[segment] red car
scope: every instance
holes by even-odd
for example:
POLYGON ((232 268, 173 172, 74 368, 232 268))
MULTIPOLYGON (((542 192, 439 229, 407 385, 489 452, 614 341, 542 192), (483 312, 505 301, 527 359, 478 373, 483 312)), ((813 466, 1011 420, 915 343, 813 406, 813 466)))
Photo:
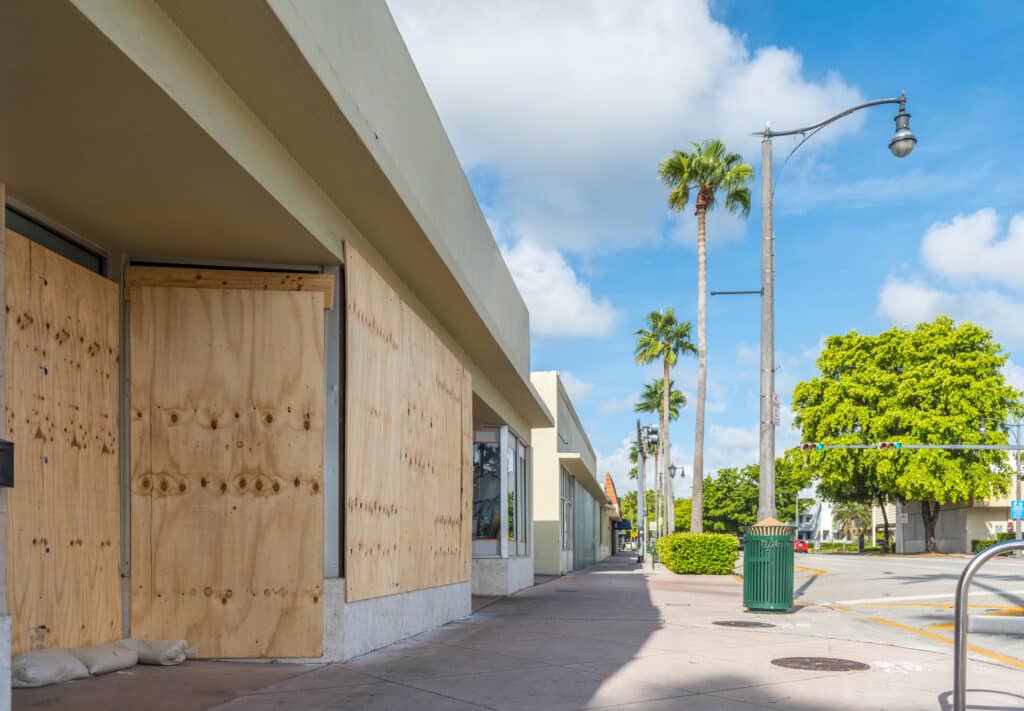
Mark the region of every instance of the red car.
POLYGON ((794 540, 794 551, 797 552, 807 553, 809 551, 807 541, 799 539, 794 540))

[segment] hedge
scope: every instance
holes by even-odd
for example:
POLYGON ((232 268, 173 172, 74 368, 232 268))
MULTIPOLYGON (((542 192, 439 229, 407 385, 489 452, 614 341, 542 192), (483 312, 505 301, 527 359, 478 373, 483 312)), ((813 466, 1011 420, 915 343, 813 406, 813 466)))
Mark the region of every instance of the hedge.
POLYGON ((729 534, 700 533, 676 533, 658 539, 657 546, 660 559, 667 569, 678 574, 723 575, 732 573, 737 562, 739 543, 737 537, 729 534))
POLYGON ((972 540, 972 553, 976 554, 989 547, 994 544, 1014 538, 1014 533, 998 533, 996 539, 976 539, 972 540))

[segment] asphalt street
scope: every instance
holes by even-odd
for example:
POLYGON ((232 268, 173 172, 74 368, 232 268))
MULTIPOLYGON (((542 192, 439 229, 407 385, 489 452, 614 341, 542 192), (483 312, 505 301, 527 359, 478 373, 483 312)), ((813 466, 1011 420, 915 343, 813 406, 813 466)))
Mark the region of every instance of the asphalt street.
MULTIPOLYGON (((858 640, 893 643, 931 650, 951 652, 956 584, 960 574, 970 559, 965 556, 892 556, 797 553, 795 591, 801 611, 791 616, 789 624, 804 633, 858 640)), ((1001 558, 989 562, 975 580, 968 600, 972 622, 968 641, 972 656, 1024 670, 1024 559, 1001 558)))

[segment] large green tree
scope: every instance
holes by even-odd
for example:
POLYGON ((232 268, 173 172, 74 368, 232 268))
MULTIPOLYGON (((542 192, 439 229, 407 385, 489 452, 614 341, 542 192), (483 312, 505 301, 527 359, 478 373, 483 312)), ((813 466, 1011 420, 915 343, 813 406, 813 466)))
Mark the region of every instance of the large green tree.
MULTIPOLYGON (((725 468, 704 479, 704 524, 708 531, 722 533, 736 533, 742 528, 756 523, 759 493, 759 465, 752 464, 739 468, 725 468)), ((776 507, 782 520, 796 520, 796 497, 799 491, 808 486, 812 479, 812 472, 796 458, 788 457, 776 460, 776 507)), ((801 502, 801 511, 811 504, 810 499, 801 502)))
POLYGON ((648 314, 646 327, 636 331, 635 359, 638 364, 644 364, 660 361, 663 367, 662 405, 660 411, 659 441, 661 465, 664 471, 663 482, 664 499, 668 505, 663 514, 666 521, 670 518, 667 514, 673 511, 671 504, 672 493, 667 483, 670 479, 667 470, 670 464, 669 414, 671 410, 670 394, 672 390, 671 383, 671 368, 677 363, 679 355, 698 352, 691 340, 692 323, 684 321, 677 321, 673 307, 661 311, 653 311, 648 314))
POLYGON ((678 213, 687 207, 692 193, 696 193, 698 272, 698 374, 693 475, 692 520, 695 532, 702 531, 702 508, 703 456, 707 370, 706 308, 707 282, 706 216, 719 202, 719 195, 724 196, 724 206, 727 211, 747 217, 750 209, 750 185, 754 175, 753 168, 744 162, 739 154, 728 152, 722 140, 712 139, 701 144, 692 143, 693 152, 675 150, 659 164, 659 176, 669 189, 668 203, 670 208, 678 213))
MULTIPOLYGON (((1001 369, 1008 358, 990 332, 971 323, 958 324, 948 317, 942 316, 908 330, 894 328, 872 337, 854 332, 828 338, 817 362, 819 376, 796 386, 793 397, 795 420, 805 442, 871 445, 884 441, 925 444, 1006 444, 1007 435, 998 429, 981 430, 983 421, 1002 421, 1019 412, 1018 393, 1006 383, 1001 369)), ((820 491, 835 501, 920 501, 928 551, 937 551, 935 530, 941 506, 1006 492, 1009 468, 1005 452, 939 449, 886 451, 828 449, 807 454, 807 462, 821 477, 820 491)))

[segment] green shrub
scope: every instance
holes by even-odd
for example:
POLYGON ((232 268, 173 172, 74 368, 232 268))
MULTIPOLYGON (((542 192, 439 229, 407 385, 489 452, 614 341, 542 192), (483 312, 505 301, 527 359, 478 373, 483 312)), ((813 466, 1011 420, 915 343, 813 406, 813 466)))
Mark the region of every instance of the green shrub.
POLYGON ((997 543, 997 539, 974 539, 972 542, 972 553, 976 554, 979 553, 986 548, 997 543))
POLYGON ((657 543, 660 560, 670 571, 680 574, 719 575, 732 574, 738 557, 739 540, 733 535, 708 533, 697 534, 691 533, 676 533, 659 539, 657 543))
POLYGON ((1003 532, 1005 533, 998 533, 996 539, 976 539, 972 540, 972 553, 976 554, 989 547, 994 544, 1013 539, 1015 534, 1003 532))

